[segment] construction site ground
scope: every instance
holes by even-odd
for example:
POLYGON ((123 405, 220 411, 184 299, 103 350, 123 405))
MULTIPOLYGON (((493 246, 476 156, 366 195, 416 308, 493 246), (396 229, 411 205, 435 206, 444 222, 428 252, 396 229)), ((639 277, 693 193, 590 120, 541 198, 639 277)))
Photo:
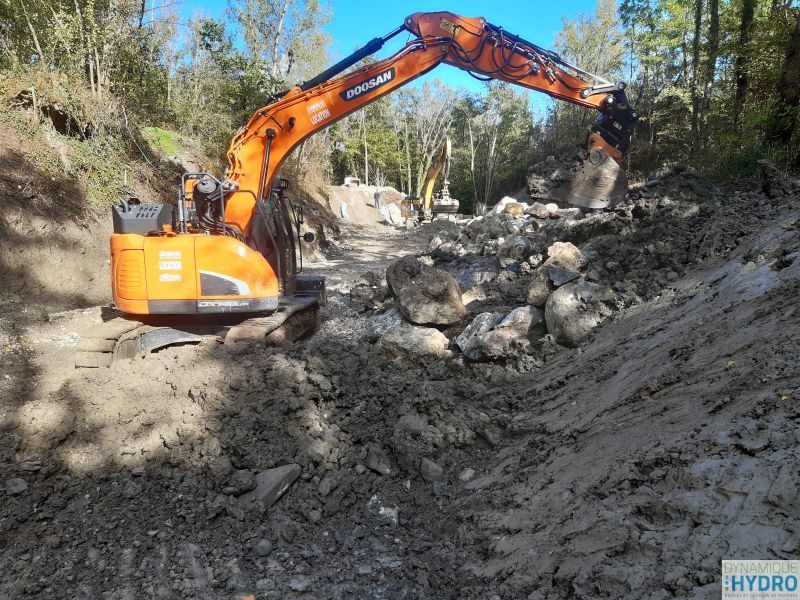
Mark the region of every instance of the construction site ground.
MULTIPOLYGON (((391 297, 371 306, 350 297, 352 287, 374 280, 399 257, 413 253, 442 268, 455 263, 447 248, 474 243, 508 247, 491 236, 491 219, 463 227, 452 223, 427 224, 412 230, 342 226, 341 239, 307 270, 328 276, 329 298, 318 333, 302 343, 272 348, 246 344, 230 348, 214 340, 177 347, 101 369, 75 370, 71 358, 78 341, 100 323, 107 293, 106 221, 28 211, 9 169, 5 170, 2 310, 0 324, 0 598, 479 598, 490 599, 625 598, 719 598, 722 558, 797 558, 800 547, 800 459, 799 212, 796 195, 769 197, 756 182, 743 192, 716 189, 691 173, 669 172, 637 188, 619 210, 546 220, 528 237, 531 244, 570 240, 590 262, 585 278, 615 291, 612 313, 574 348, 546 337, 508 360, 465 361, 453 341, 460 331, 443 328, 451 346, 441 355, 395 354, 376 342, 370 329, 393 303, 391 297), (273 505, 249 501, 258 475, 299 471, 273 505)), ((505 312, 524 303, 529 267, 506 255, 495 280, 459 328, 485 309, 505 312)))

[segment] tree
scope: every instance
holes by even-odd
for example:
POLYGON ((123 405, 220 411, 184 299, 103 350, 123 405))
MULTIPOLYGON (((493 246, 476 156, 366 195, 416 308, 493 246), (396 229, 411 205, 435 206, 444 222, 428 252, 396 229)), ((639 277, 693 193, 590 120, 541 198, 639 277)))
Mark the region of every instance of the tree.
POLYGON ((757 0, 742 0, 738 42, 738 51, 735 60, 735 73, 734 77, 736 82, 734 106, 733 111, 733 125, 735 130, 739 131, 743 106, 749 83, 747 67, 750 51, 753 24, 757 0))
MULTIPOLYGON (((772 113, 773 118, 769 132, 769 138, 785 146, 789 144, 797 127, 800 113, 800 13, 798 13, 794 30, 791 36, 791 42, 788 49, 781 76, 778 97, 772 113)), ((799 155, 795 151, 795 155, 791 160, 797 166, 799 155)))
POLYGON ((510 84, 497 81, 488 84, 487 96, 470 98, 462 106, 466 123, 466 139, 457 141, 468 150, 469 174, 472 186, 475 214, 483 214, 487 207, 499 200, 500 195, 514 191, 522 187, 531 156, 531 136, 533 129, 533 120, 528 101, 527 93, 515 90, 510 84))

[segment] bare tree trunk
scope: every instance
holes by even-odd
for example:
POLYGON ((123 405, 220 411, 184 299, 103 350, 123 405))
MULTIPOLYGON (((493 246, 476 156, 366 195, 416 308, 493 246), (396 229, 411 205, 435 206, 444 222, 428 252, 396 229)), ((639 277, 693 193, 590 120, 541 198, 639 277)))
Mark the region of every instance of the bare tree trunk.
POLYGON ((692 45, 692 67, 691 92, 692 107, 691 124, 691 152, 694 156, 699 146, 699 115, 701 104, 701 96, 698 88, 699 86, 701 31, 703 8, 703 0, 695 0, 694 25, 694 35, 692 45))
POLYGON ((38 37, 30 19, 27 11, 25 7, 25 0, 22 1, 21 4, 27 25, 31 34, 35 49, 39 57, 39 60, 44 63, 45 61, 45 57, 41 47, 39 41, 38 37))
POLYGON ((738 43, 738 54, 735 61, 734 73, 736 83, 736 87, 734 100, 733 123, 734 130, 738 132, 740 128, 740 119, 745 97, 749 83, 749 79, 746 70, 753 22, 756 5, 756 0, 743 0, 738 43))
POLYGON ((368 143, 367 132, 366 115, 366 111, 362 110, 363 115, 362 116, 363 146, 364 148, 364 171, 365 175, 364 180, 364 186, 369 185, 369 164, 368 143))
POLYGON ((719 0, 709 0, 709 14, 710 18, 708 38, 708 44, 705 73, 704 80, 705 78, 701 112, 700 133, 700 140, 702 148, 706 148, 708 143, 708 121, 711 105, 711 101, 716 71, 716 64, 719 48, 719 0))
POLYGON ((476 216, 481 216, 485 213, 486 207, 485 202, 479 197, 477 189, 477 176, 475 166, 476 151, 475 146, 475 142, 472 129, 471 121, 468 120, 468 130, 470 146, 470 170, 473 187, 474 199, 475 206, 474 207, 476 216))
POLYGON ((272 55, 272 63, 270 66, 271 72, 275 80, 280 79, 280 72, 279 74, 278 69, 280 54, 280 42, 284 24, 285 18, 288 8, 289 0, 284 0, 281 8, 273 42, 272 55))
POLYGON ((800 14, 798 14, 795 28, 791 36, 791 40, 783 68, 779 88, 778 101, 773 112, 773 119, 768 136, 783 145, 787 145, 791 140, 798 122, 797 110, 800 105, 800 14))

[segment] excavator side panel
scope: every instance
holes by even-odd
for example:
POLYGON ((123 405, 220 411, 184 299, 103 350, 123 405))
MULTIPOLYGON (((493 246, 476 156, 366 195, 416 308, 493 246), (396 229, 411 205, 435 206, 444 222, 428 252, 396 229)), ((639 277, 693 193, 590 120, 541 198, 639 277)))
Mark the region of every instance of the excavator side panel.
POLYGON ((280 293, 278 278, 265 258, 238 240, 224 236, 212 236, 196 234, 143 236, 135 234, 114 234, 111 239, 113 299, 117 307, 125 313, 138 315, 157 314, 189 314, 272 311, 278 308, 280 293))

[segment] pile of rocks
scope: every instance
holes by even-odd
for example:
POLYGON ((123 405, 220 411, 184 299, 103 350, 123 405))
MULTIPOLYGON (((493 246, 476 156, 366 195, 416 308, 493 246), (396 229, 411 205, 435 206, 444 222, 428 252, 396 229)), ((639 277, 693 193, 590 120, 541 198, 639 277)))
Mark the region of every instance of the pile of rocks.
MULTIPOLYGON (((506 360, 552 352, 557 347, 578 347, 591 331, 609 317, 634 304, 662 293, 695 262, 730 249, 739 233, 735 231, 708 231, 707 224, 731 221, 713 218, 723 211, 720 191, 685 167, 659 170, 645 182, 632 186, 625 201, 606 211, 593 211, 534 200, 528 203, 504 197, 487 215, 470 220, 462 228, 449 225, 431 233, 428 251, 421 256, 401 258, 384 273, 369 273, 351 292, 351 300, 364 310, 373 312, 366 336, 391 356, 429 356, 461 358, 469 362, 506 360)), ((556 184, 568 176, 569 166, 556 169, 546 181, 556 184)), ((542 183, 536 197, 547 192, 542 183)), ((541 176, 535 168, 530 181, 541 176)))

